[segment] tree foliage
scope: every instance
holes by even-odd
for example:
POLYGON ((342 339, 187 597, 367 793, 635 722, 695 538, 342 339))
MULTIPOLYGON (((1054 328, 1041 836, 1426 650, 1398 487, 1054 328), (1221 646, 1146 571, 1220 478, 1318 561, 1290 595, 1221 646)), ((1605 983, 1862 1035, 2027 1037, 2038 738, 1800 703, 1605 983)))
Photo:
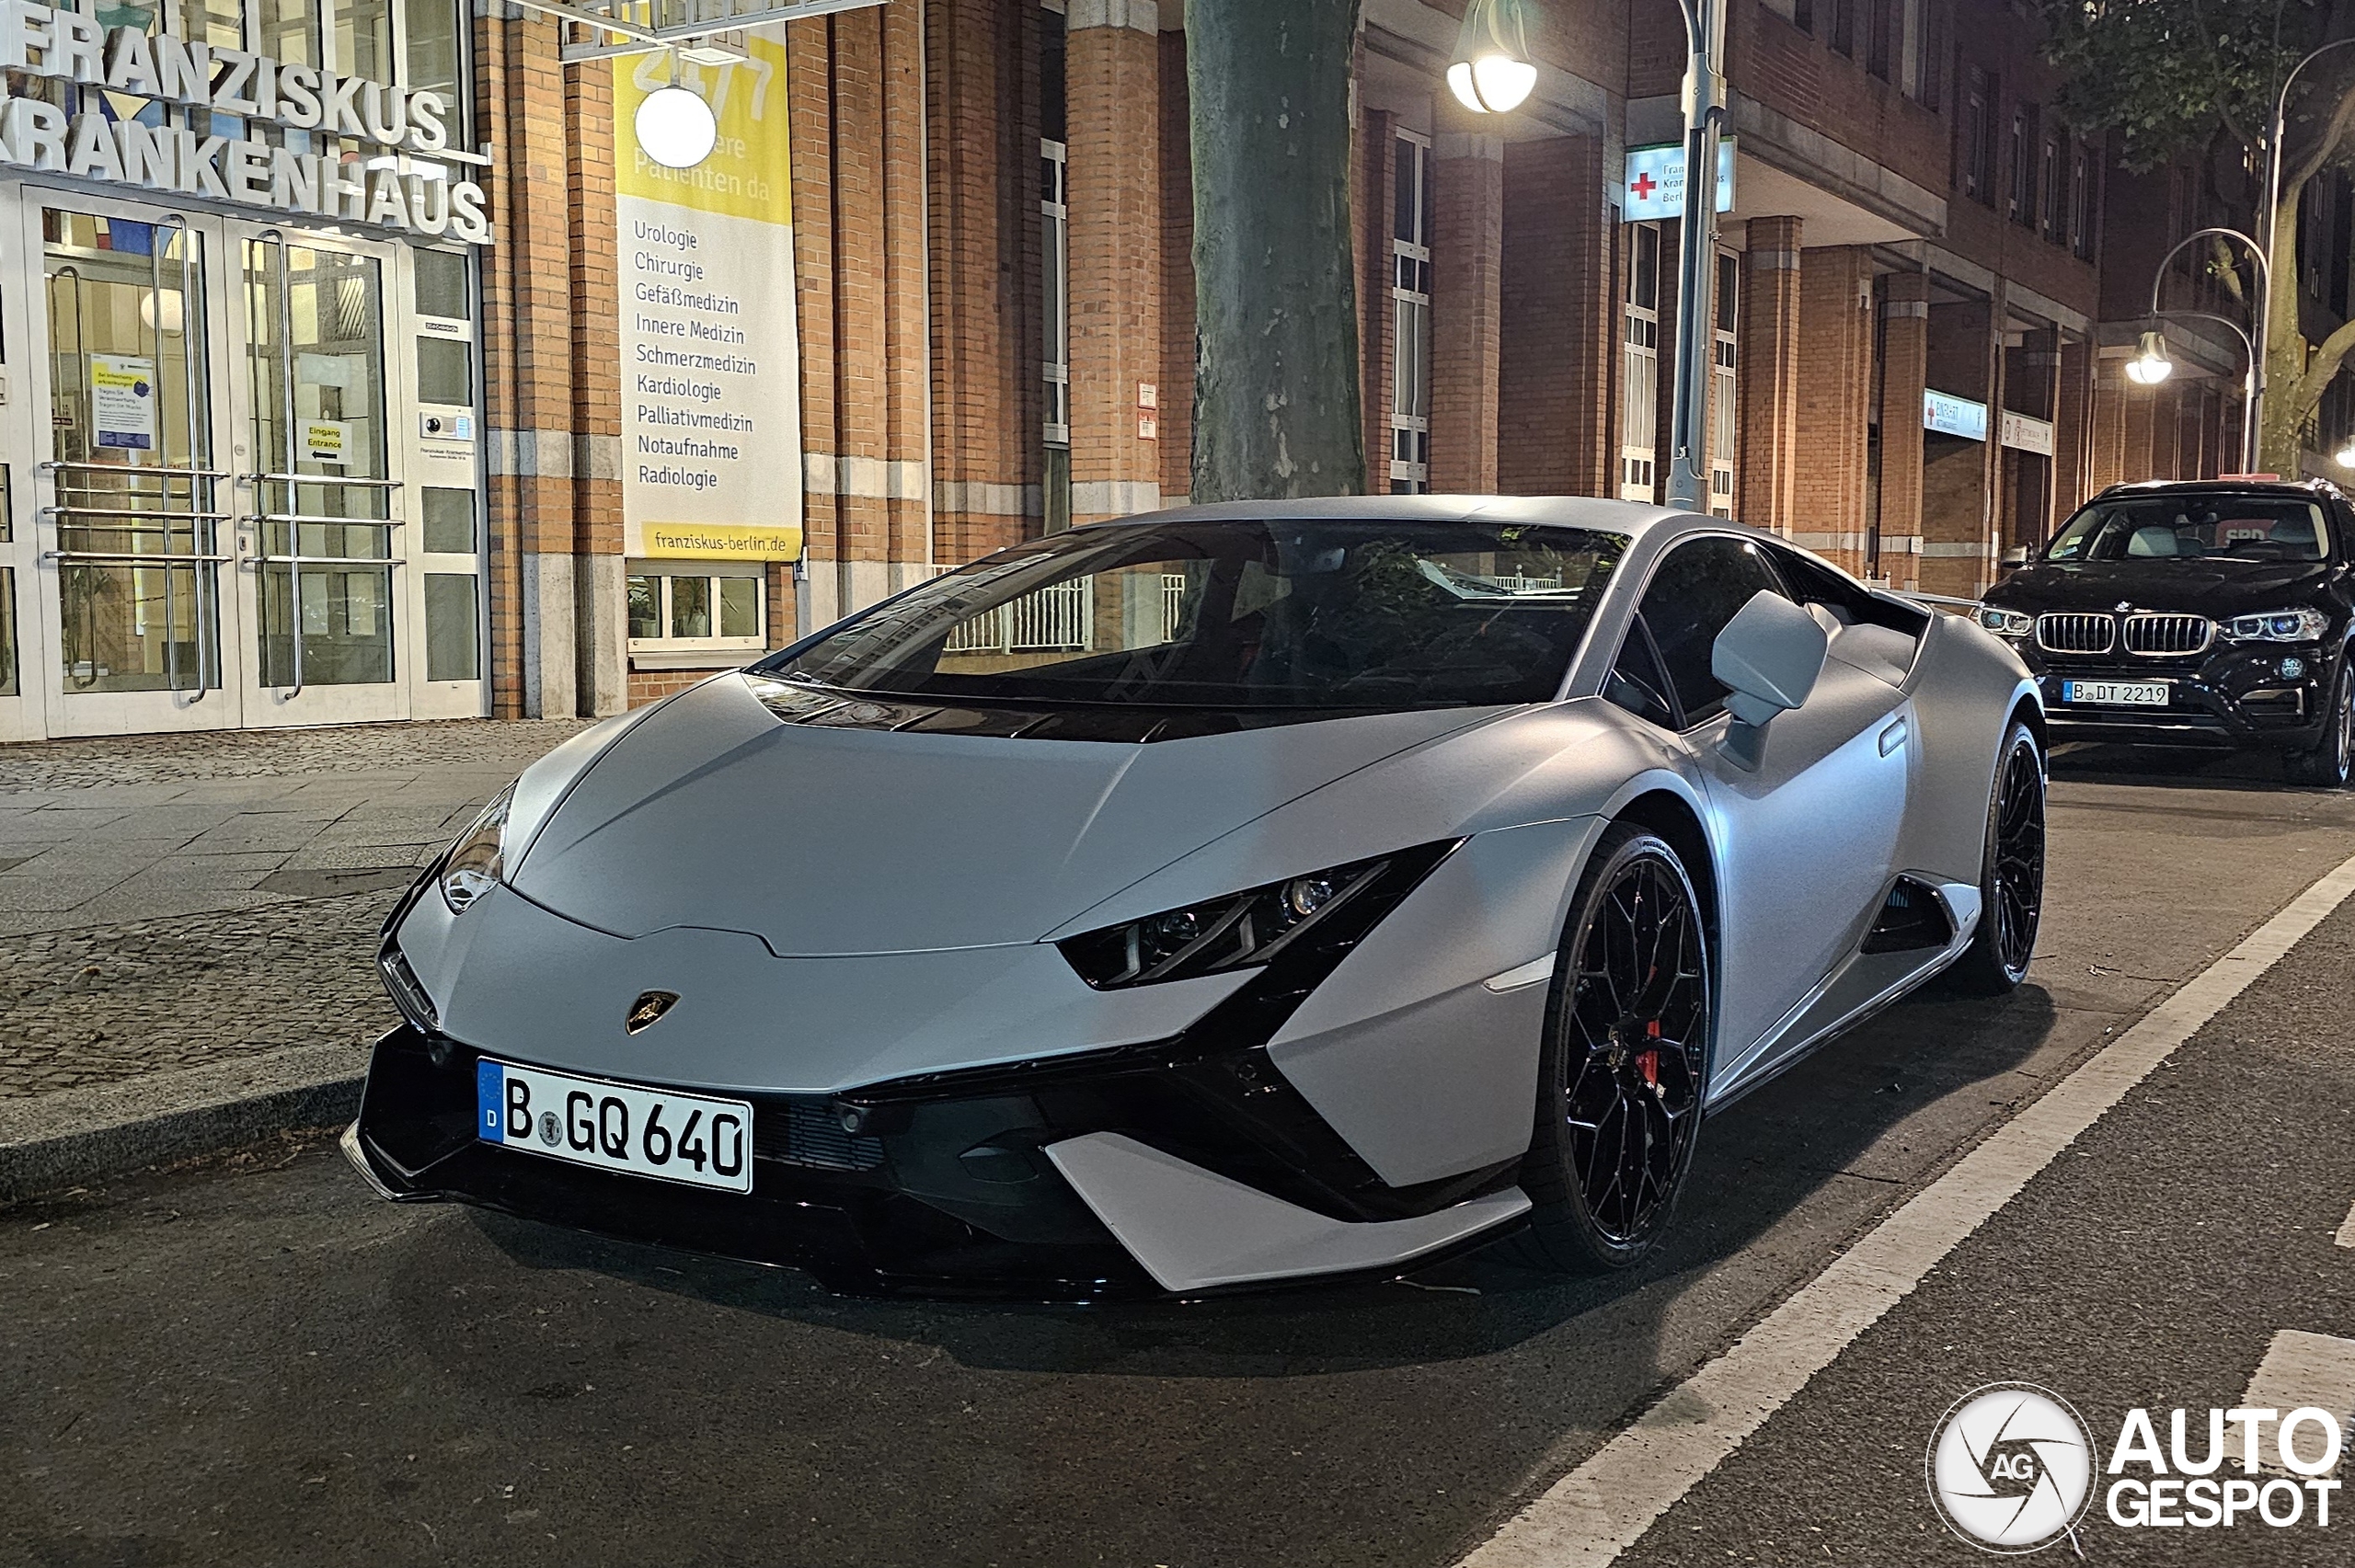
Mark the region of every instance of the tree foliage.
MULTIPOLYGON (((2355 35, 2355 0, 2036 0, 2046 29, 2045 53, 2068 74, 2055 107, 2081 132, 2115 132, 2120 161, 2129 169, 2144 172, 2186 157, 2197 161, 2207 195, 2257 222, 2265 201, 2263 174, 2277 97, 2292 69, 2319 45, 2355 35)), ((2355 326, 2339 326, 2310 343, 2301 310, 2299 199, 2315 176, 2355 154, 2355 45, 2324 55, 2299 74, 2290 101, 2273 246, 2282 284, 2268 300, 2270 339, 2261 451, 2268 467, 2298 473, 2303 433, 2324 392, 2355 347, 2355 326)), ((2250 298, 2251 263, 2222 249, 2211 264, 2236 298, 2250 298)))

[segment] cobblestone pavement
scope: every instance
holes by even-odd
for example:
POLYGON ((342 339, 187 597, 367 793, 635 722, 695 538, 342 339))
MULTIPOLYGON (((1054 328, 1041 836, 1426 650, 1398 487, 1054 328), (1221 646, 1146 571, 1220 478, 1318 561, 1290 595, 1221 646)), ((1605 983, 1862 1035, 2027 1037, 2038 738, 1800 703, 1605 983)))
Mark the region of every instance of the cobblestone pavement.
POLYGON ((71 1092, 145 1073, 338 1040, 362 1047, 390 1018, 369 961, 377 927, 398 891, 520 768, 580 727, 580 722, 466 723, 79 740, 0 747, 0 1099, 71 1092))

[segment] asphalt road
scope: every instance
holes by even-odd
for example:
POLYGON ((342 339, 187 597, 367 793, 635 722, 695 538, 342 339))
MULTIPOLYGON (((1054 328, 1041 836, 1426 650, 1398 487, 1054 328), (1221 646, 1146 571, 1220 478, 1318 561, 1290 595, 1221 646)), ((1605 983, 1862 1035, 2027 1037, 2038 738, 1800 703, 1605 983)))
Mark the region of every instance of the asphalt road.
MULTIPOLYGON (((158 1176, 0 1219, 0 1562, 133 1562, 1450 1563, 2004 1119, 2355 849, 2355 799, 2282 789, 2246 769, 2183 774, 2120 757, 2078 756, 2056 784, 2051 899, 2033 984, 2000 1004, 1930 998, 1889 1013, 1710 1123, 1673 1246, 1632 1276, 1568 1285, 1479 1254, 1396 1285, 1175 1307, 1055 1310, 837 1301, 799 1277, 577 1238, 491 1216, 377 1205, 327 1148, 158 1176)), ((2236 1399, 2277 1329, 2355 1334, 2348 1253, 2330 1239, 2355 1195, 2348 1125, 2350 918, 2338 917, 2257 987, 1654 1527, 1627 1562, 1978 1562, 1928 1514, 1919 1477, 1927 1424, 1966 1387, 2026 1377, 2066 1391, 2101 1433, 2129 1402, 2201 1405, 2236 1399)), ((2315 1539, 2102 1528, 2108 1561, 2307 1562, 2315 1539)))

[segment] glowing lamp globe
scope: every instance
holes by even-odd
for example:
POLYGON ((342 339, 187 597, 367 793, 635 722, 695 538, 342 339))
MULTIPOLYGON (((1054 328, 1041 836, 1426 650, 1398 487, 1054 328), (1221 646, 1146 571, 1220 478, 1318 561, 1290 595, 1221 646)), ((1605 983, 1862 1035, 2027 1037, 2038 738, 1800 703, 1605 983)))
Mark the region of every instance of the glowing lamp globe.
POLYGON ((711 107, 699 94, 672 84, 657 89, 643 97, 635 114, 634 128, 638 145, 651 160, 667 167, 684 170, 701 164, 712 152, 717 141, 717 120, 711 107))

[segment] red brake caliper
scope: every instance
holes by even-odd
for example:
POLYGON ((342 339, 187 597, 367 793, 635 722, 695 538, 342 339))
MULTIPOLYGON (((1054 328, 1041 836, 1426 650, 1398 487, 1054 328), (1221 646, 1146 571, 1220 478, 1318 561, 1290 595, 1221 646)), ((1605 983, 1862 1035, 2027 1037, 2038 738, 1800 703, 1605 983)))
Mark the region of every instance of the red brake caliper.
MULTIPOLYGON (((1647 1085, 1655 1089, 1658 1085, 1659 1052, 1657 1048, 1648 1048, 1636 1055, 1636 1064, 1647 1085)), ((1658 1040, 1661 1034, 1660 1024, 1657 1019, 1647 1024, 1646 1034, 1648 1039, 1658 1040)))

